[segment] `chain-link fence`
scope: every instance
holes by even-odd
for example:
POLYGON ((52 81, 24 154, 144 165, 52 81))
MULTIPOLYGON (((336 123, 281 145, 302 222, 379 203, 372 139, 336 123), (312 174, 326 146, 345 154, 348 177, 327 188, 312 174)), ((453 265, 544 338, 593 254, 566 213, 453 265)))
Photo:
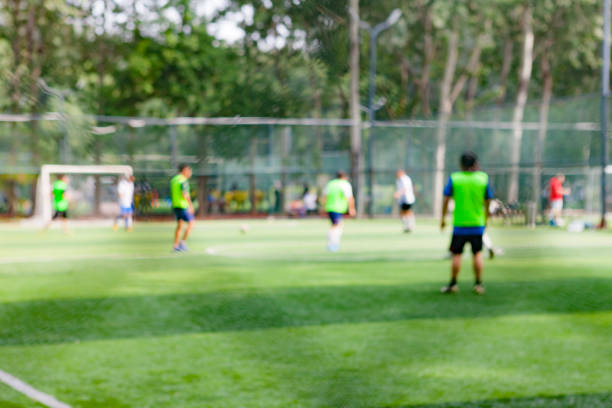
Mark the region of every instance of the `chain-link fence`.
MULTIPOLYGON (((319 196, 326 183, 339 168, 350 172, 350 122, 345 120, 285 120, 246 118, 213 119, 207 118, 162 119, 73 116, 69 114, 56 114, 33 118, 6 115, 0 125, 0 154, 2 166, 0 170, 0 212, 28 214, 32 206, 32 189, 40 163, 96 164, 128 164, 133 166, 137 177, 138 209, 143 214, 169 214, 168 181, 178 163, 188 163, 194 168, 193 193, 202 214, 269 213, 300 213, 304 211, 302 199, 306 191, 319 196)), ((436 173, 443 171, 445 180, 451 171, 456 170, 460 153, 471 149, 480 155, 482 169, 490 174, 497 197, 507 202, 512 174, 518 174, 518 206, 524 209, 529 201, 545 207, 545 188, 551 176, 563 172, 572 191, 566 200, 568 208, 588 212, 598 212, 600 207, 599 195, 601 146, 596 114, 596 98, 556 102, 551 111, 550 122, 539 125, 537 105, 529 106, 523 126, 519 162, 513 162, 512 149, 515 142, 509 108, 494 108, 477 112, 470 120, 377 122, 373 129, 365 124, 362 131, 362 158, 359 205, 363 208, 368 205, 370 168, 372 172, 374 214, 391 214, 395 208, 393 196, 396 170, 403 167, 414 181, 417 197, 416 212, 434 214, 436 173), (436 169, 436 154, 444 144, 444 169, 436 169), (374 135, 372 167, 368 161, 368 139, 374 135)))

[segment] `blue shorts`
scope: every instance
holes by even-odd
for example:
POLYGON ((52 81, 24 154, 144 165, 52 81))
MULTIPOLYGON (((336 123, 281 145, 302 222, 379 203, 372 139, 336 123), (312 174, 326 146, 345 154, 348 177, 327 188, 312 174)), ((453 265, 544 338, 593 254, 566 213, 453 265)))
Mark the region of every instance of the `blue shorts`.
POLYGON ((335 212, 328 212, 328 215, 332 225, 338 225, 343 218, 344 214, 335 212))
POLYGON ((182 220, 186 222, 190 222, 194 220, 194 215, 187 210, 189 209, 179 208, 173 208, 174 213, 177 221, 182 220))
POLYGON ((120 210, 120 212, 122 216, 131 215, 133 214, 133 209, 130 205, 130 207, 122 207, 121 205, 120 210))

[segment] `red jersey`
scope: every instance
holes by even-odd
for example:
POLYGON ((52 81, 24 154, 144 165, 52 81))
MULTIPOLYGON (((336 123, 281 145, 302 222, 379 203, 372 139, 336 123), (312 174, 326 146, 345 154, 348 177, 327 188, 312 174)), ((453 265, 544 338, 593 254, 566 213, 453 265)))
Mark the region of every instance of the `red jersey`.
POLYGON ((561 181, 558 178, 554 177, 552 178, 551 178, 549 187, 550 193, 549 197, 551 202, 552 201, 563 199, 564 194, 563 193, 563 189, 561 181))

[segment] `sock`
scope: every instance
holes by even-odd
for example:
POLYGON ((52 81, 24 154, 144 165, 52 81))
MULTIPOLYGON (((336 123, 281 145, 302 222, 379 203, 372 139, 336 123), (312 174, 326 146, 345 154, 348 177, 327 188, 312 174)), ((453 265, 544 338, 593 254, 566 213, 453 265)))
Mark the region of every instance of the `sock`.
POLYGON ((401 217, 402 225, 404 230, 409 230, 410 228, 410 224, 409 217, 407 216, 403 216, 401 217))
POLYGON ((127 217, 124 219, 125 223, 125 228, 128 229, 130 225, 130 221, 129 217, 127 217))
POLYGON ((475 279, 475 285, 480 285, 482 284, 481 279, 477 279, 479 278, 475 279))
POLYGON ((453 286, 457 284, 457 282, 456 278, 452 277, 450 282, 449 285, 449 286, 453 286))

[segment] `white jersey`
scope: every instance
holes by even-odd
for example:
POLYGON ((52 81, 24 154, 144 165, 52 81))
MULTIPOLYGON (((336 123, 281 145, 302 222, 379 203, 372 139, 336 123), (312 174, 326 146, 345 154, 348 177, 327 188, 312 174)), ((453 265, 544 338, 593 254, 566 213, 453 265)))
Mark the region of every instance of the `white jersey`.
POLYGON ((134 192, 134 183, 127 180, 121 180, 118 185, 117 189, 119 197, 119 202, 120 206, 124 208, 128 208, 132 207, 134 192))
POLYGON ((398 198, 398 204, 414 204, 415 198, 412 180, 409 176, 405 174, 396 180, 397 191, 401 194, 398 198))

